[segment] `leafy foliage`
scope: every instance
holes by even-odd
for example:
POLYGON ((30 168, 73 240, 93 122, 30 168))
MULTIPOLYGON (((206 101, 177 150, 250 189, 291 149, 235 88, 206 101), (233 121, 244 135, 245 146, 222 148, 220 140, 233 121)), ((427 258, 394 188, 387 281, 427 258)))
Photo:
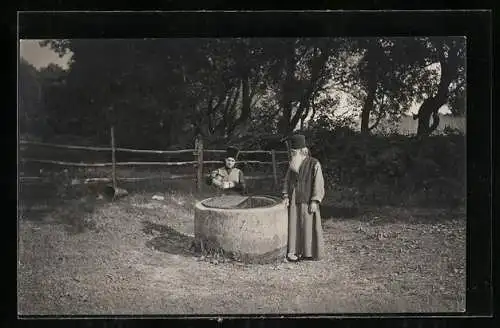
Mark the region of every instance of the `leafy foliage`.
POLYGON ((21 59, 19 66, 19 121, 21 133, 40 134, 43 132, 39 130, 44 126, 44 118, 40 110, 42 102, 42 86, 37 74, 36 68, 23 59, 21 59))
POLYGON ((73 54, 63 96, 66 118, 57 117, 60 123, 56 130, 98 136, 104 140, 111 123, 118 124, 116 130, 122 143, 135 144, 139 141, 163 147, 190 143, 198 133, 209 138, 233 138, 261 130, 285 134, 297 128, 305 129, 310 121, 338 116, 339 99, 338 90, 348 95, 347 105, 352 113, 358 111, 361 115, 361 130, 366 133, 376 128, 381 121, 396 122, 414 101, 425 101, 417 117, 423 134, 432 129, 431 117, 439 105, 447 102, 454 113, 461 114, 464 109, 465 86, 464 47, 463 40, 458 38, 285 38, 251 39, 247 38, 215 39, 46 40, 41 43, 51 47, 62 56, 70 50, 73 54), (427 68, 434 63, 446 68, 443 75, 427 68), (139 121, 136 116, 137 112, 141 113, 139 121), (81 122, 80 126, 70 122, 81 122))
POLYGON ((410 138, 398 135, 386 136, 365 136, 355 133, 346 133, 339 129, 334 132, 323 130, 315 130, 312 134, 311 148, 314 155, 320 159, 324 167, 327 190, 331 190, 333 197, 338 197, 339 201, 348 201, 353 205, 365 203, 388 204, 406 204, 411 205, 420 204, 459 205, 464 203, 465 195, 465 139, 463 135, 455 134, 436 136, 425 138, 410 138))
POLYGON ((118 145, 139 148, 191 148, 196 136, 202 135, 207 145, 222 147, 230 143, 246 148, 283 149, 280 138, 296 129, 304 130, 312 142, 313 152, 323 161, 330 191, 359 202, 403 202, 427 198, 436 202, 457 201, 463 196, 464 156, 463 137, 455 131, 447 131, 445 136, 411 139, 391 133, 390 128, 413 103, 422 103, 417 116, 420 136, 428 136, 436 126, 436 112, 442 105, 447 104, 456 116, 465 113, 465 47, 463 38, 386 38, 333 38, 200 39, 54 40, 42 41, 63 56, 69 51, 73 53, 68 72, 52 65, 39 72, 25 62, 20 66, 21 120, 22 131, 38 134, 37 128, 44 127, 55 135, 69 134, 95 138, 101 144, 109 144, 109 125, 114 124, 118 145), (384 135, 370 136, 369 132, 386 125, 384 135), (356 117, 359 113, 363 135, 355 133, 356 117))

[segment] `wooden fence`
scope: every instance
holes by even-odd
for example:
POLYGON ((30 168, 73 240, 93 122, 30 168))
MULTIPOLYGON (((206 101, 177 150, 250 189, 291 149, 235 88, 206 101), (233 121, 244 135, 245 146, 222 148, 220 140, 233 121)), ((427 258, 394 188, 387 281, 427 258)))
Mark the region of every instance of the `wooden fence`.
MULTIPOLYGON (((64 166, 83 167, 112 167, 112 176, 109 178, 87 178, 82 183, 105 182, 112 182, 115 189, 118 181, 125 181, 130 182, 160 178, 169 180, 176 179, 196 178, 196 182, 198 190, 202 190, 204 178, 203 169, 204 164, 212 164, 221 163, 221 161, 210 161, 204 160, 204 154, 211 153, 225 153, 226 150, 204 149, 202 138, 197 138, 193 149, 172 150, 149 150, 124 148, 116 147, 113 126, 111 129, 111 143, 110 147, 100 147, 68 145, 57 144, 20 140, 20 145, 31 146, 49 147, 72 150, 83 150, 111 152, 111 162, 97 163, 89 163, 60 161, 45 159, 30 158, 20 157, 20 162, 31 162, 64 166), (117 177, 116 172, 117 166, 193 166, 194 170, 194 174, 183 174, 157 177, 153 176, 146 177, 126 178, 117 177), (177 154, 190 153, 194 157, 192 161, 164 162, 116 162, 116 152, 140 153, 149 154, 177 154)), ((277 161, 276 154, 287 154, 287 151, 263 150, 242 150, 239 154, 263 154, 270 155, 270 161, 247 160, 237 161, 241 163, 263 165, 272 165, 273 175, 253 176, 245 176, 246 179, 263 179, 272 178, 275 186, 279 185, 278 184, 277 166, 288 163, 288 161, 277 161)), ((41 177, 20 177, 20 181, 26 181, 42 179, 41 177)))

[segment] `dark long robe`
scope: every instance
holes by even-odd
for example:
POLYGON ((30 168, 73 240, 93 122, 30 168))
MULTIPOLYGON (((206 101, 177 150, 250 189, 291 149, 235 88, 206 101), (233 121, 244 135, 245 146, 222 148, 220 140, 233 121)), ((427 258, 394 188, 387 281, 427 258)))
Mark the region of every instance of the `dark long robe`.
POLYGON ((324 254, 324 243, 320 209, 313 213, 309 213, 308 209, 310 201, 316 200, 320 205, 324 197, 324 180, 320 163, 318 161, 313 169, 312 189, 311 198, 308 203, 296 203, 296 187, 297 181, 292 181, 289 169, 286 175, 284 184, 283 193, 288 195, 289 200, 288 215, 288 254, 293 254, 299 257, 311 258, 315 260, 321 259, 324 254), (291 196, 287 193, 291 189, 291 196))

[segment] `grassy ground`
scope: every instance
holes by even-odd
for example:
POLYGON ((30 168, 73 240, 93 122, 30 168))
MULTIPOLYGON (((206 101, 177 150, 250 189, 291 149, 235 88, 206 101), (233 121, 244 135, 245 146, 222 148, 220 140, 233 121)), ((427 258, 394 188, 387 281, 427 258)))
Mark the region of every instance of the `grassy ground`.
POLYGON ((322 261, 297 263, 278 262, 264 265, 247 265, 230 261, 214 264, 200 259, 190 249, 193 236, 193 205, 196 200, 208 196, 193 193, 189 186, 192 182, 177 182, 175 187, 134 188, 130 186, 130 195, 117 201, 96 200, 95 195, 83 191, 63 200, 50 199, 47 189, 40 188, 41 201, 35 201, 35 194, 22 194, 19 227, 18 309, 20 314, 200 314, 289 313, 464 311, 465 306, 465 213, 444 209, 394 208, 365 208, 354 211, 343 211, 327 201, 322 208, 327 257, 322 261), (166 196, 164 201, 151 200, 154 193, 166 196))

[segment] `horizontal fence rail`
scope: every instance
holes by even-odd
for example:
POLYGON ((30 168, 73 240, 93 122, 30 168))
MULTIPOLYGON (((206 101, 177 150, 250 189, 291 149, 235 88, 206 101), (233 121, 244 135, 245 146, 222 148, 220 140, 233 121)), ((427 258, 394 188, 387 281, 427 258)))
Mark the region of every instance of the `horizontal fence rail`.
MULTIPOLYGON (((203 165, 210 164, 216 164, 223 165, 223 160, 203 160, 203 153, 215 153, 224 154, 227 150, 207 149, 203 149, 203 140, 196 140, 194 148, 190 149, 170 150, 151 150, 124 148, 116 147, 114 139, 114 130, 111 126, 111 147, 102 147, 58 144, 34 141, 20 140, 21 151, 26 150, 26 146, 33 146, 48 147, 73 150, 107 151, 111 153, 112 162, 94 163, 75 162, 32 158, 20 158, 20 162, 24 163, 29 162, 74 167, 112 167, 112 177, 77 178, 71 179, 71 184, 86 184, 104 182, 108 183, 113 181, 113 186, 116 187, 116 182, 133 182, 151 180, 195 179, 199 189, 203 183, 203 165), (123 167, 125 166, 164 166, 168 167, 177 166, 192 166, 195 170, 195 174, 176 174, 142 177, 117 177, 115 167, 123 167), (193 155, 195 160, 191 161, 166 162, 168 161, 142 162, 116 162, 114 154, 117 152, 122 152, 152 154, 182 154, 189 153, 193 155)), ((267 165, 272 165, 273 171, 273 175, 258 175, 250 176, 245 175, 245 180, 273 179, 275 187, 278 183, 277 166, 288 163, 288 161, 276 161, 276 154, 288 154, 288 151, 262 150, 242 150, 238 154, 263 154, 271 156, 272 161, 247 160, 236 161, 237 163, 244 164, 267 165)), ((51 180, 47 177, 19 176, 20 181, 29 182, 48 182, 51 180)))
POLYGON ((110 151, 113 149, 110 147, 98 147, 88 146, 68 145, 56 144, 40 142, 32 141, 20 140, 19 143, 21 145, 30 145, 47 147, 58 148, 69 149, 82 150, 103 151, 110 151))
MULTIPOLYGON (((272 151, 262 150, 246 150, 248 151, 243 150, 238 152, 240 153, 238 154, 272 154, 272 151)), ((218 150, 204 149, 203 151, 207 153, 224 153, 227 151, 225 150, 218 150)), ((286 154, 289 152, 285 151, 275 151, 276 154, 286 154)))
MULTIPOLYGON (((178 175, 173 174, 173 175, 154 176, 142 177, 117 177, 118 181, 130 182, 152 180, 167 180, 184 179, 195 178, 197 177, 193 174, 178 175)), ((86 184, 98 182, 112 182, 112 178, 74 178, 72 184, 86 184)), ((26 182, 33 181, 38 181, 42 180, 48 182, 51 180, 46 177, 20 177, 19 179, 26 182)))
MULTIPOLYGON (((31 145, 47 147, 67 149, 81 150, 102 151, 112 151, 112 147, 101 147, 87 146, 67 145, 47 143, 40 142, 26 141, 21 140, 20 143, 22 145, 31 145)), ((127 152, 138 153, 161 154, 172 154, 191 153, 195 152, 195 149, 169 150, 145 150, 125 148, 121 148, 117 147, 114 151, 127 152)))
MULTIPOLYGON (((153 180, 169 180, 196 179, 196 174, 186 174, 184 175, 175 175, 161 176, 139 177, 117 177, 117 181, 126 182, 133 182, 153 180)), ((101 182, 112 182, 112 178, 88 178, 82 179, 74 178, 75 182, 72 182, 73 185, 78 184, 89 184, 101 182)), ((51 179, 44 177, 19 177, 19 181, 28 182, 32 181, 37 182, 51 182, 51 179)), ((257 176, 245 176, 245 180, 254 180, 269 179, 273 178, 273 175, 259 175, 257 176)))
MULTIPOLYGON (((68 145, 29 141, 21 140, 18 142, 22 145, 31 145, 49 147, 67 149, 81 150, 102 151, 112 151, 112 147, 78 146, 80 145, 68 145)), ((196 149, 166 150, 144 150, 127 148, 123 148, 117 147, 114 151, 125 152, 138 153, 161 154, 173 154, 192 153, 196 152, 196 149)), ((273 151, 261 150, 249 150, 245 151, 240 151, 239 154, 271 154, 273 151)), ((225 153, 227 150, 204 149, 203 152, 208 153, 225 153)), ((275 151, 276 154, 287 154, 287 151, 275 151)))
MULTIPOLYGON (((98 163, 82 163, 61 161, 47 160, 41 159, 23 158, 19 161, 26 162, 34 162, 67 166, 92 167, 106 167, 114 165, 112 162, 98 163)), ((199 163, 196 161, 185 161, 183 162, 116 162, 115 165, 118 166, 175 166, 192 165, 196 165, 199 163)), ((272 165, 274 162, 259 161, 251 160, 246 161, 239 161, 236 163, 255 164, 261 164, 272 165)), ((203 161, 203 164, 223 164, 223 161, 203 161)), ((280 161, 275 163, 280 165, 288 163, 287 161, 280 161)))
MULTIPOLYGON (((244 160, 242 161, 236 161, 236 163, 249 164, 263 164, 270 165, 275 164, 271 161, 272 162, 266 161, 248 160, 244 160)), ((204 164, 221 164, 224 162, 220 161, 203 161, 204 164)), ((277 161, 276 164, 284 164, 288 163, 288 161, 277 161)))

